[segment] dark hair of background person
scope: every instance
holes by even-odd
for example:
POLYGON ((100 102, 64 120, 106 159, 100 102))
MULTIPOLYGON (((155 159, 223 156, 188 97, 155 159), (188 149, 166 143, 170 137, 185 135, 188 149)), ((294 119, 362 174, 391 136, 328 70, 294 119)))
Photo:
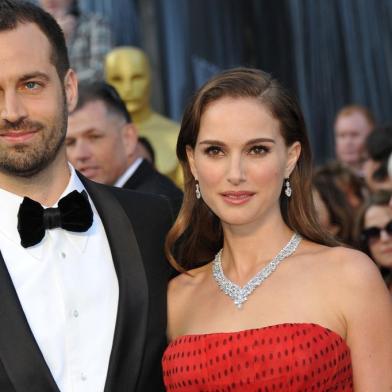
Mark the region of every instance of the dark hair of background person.
POLYGON ((369 157, 374 161, 380 163, 379 167, 372 175, 373 179, 377 182, 385 181, 388 177, 388 161, 389 157, 392 152, 392 125, 386 125, 381 127, 377 127, 372 133, 370 133, 366 140, 366 147, 369 157))
POLYGON ((313 178, 313 185, 317 191, 325 205, 328 211, 331 224, 338 228, 338 230, 335 236, 337 240, 346 245, 354 245, 353 233, 354 215, 354 211, 348 201, 344 192, 336 183, 334 170, 331 170, 329 166, 325 165, 316 169, 313 178))
POLYGON ((79 94, 78 101, 76 107, 74 111, 78 110, 85 106, 88 102, 102 101, 106 107, 108 111, 113 112, 125 119, 127 123, 131 123, 132 119, 124 103, 115 88, 103 81, 97 81, 95 82, 84 82, 79 85, 79 94))
POLYGON ((340 162, 336 161, 331 161, 322 166, 324 172, 328 172, 333 179, 335 184, 344 194, 348 202, 352 208, 358 208, 364 202, 367 191, 365 182, 359 177, 349 168, 340 162))
POLYGON ((61 29, 53 17, 38 6, 26 1, 6 0, 0 0, 0 31, 7 31, 16 29, 19 24, 25 24, 32 23, 36 24, 49 41, 52 48, 51 59, 50 59, 56 68, 59 78, 63 81, 66 74, 70 67, 65 39, 61 29))
POLYGON ((71 4, 70 5, 69 13, 77 18, 78 17, 82 14, 81 13, 78 0, 73 0, 71 4))
POLYGON ((155 152, 152 145, 151 144, 147 138, 139 135, 138 140, 140 143, 146 150, 149 154, 151 158, 151 162, 155 167, 155 160, 156 160, 155 156, 155 152))
MULTIPOLYGON (((361 208, 358 212, 354 231, 356 242, 358 248, 365 253, 376 262, 373 258, 366 240, 362 234, 365 224, 365 217, 367 212, 370 207, 375 206, 379 206, 388 207, 392 196, 392 191, 380 190, 370 195, 368 199, 361 208)), ((390 270, 386 268, 380 267, 381 272, 384 278, 388 277, 391 278, 391 274, 390 270)))
POLYGON ((191 172, 186 153, 187 146, 195 148, 202 116, 209 104, 224 97, 241 98, 254 98, 270 111, 271 115, 280 123, 280 131, 288 147, 297 141, 301 143, 301 153, 297 163, 290 177, 292 193, 290 200, 285 196, 282 188, 280 203, 283 219, 290 228, 307 239, 323 244, 333 246, 339 243, 319 226, 312 196, 312 161, 310 147, 303 115, 295 98, 275 80, 268 74, 260 70, 244 68, 236 68, 221 73, 212 78, 198 90, 189 103, 184 112, 177 144, 177 154, 184 173, 184 201, 178 217, 167 237, 165 246, 167 257, 174 267, 183 271, 206 263, 212 259, 216 253, 223 245, 223 234, 221 224, 218 217, 212 212, 202 199, 197 200, 195 196, 195 180, 191 172))

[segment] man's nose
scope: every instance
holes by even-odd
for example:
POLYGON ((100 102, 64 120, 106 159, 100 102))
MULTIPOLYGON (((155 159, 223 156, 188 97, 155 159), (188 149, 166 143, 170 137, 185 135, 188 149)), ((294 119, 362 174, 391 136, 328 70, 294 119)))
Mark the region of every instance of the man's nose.
POLYGON ((74 148, 70 149, 68 147, 67 151, 68 157, 70 161, 73 165, 77 167, 78 164, 83 163, 84 163, 90 159, 92 155, 91 153, 91 149, 88 142, 82 140, 78 140, 75 144, 74 148))
POLYGON ((25 106, 22 100, 16 92, 11 91, 3 93, 3 99, 0 98, 0 116, 2 121, 10 123, 15 123, 19 122, 27 117, 27 111, 25 106))

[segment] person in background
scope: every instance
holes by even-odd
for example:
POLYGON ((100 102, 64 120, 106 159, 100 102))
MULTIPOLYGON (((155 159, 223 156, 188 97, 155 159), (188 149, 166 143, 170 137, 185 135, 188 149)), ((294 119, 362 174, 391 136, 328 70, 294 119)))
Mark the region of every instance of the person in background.
POLYGON ((90 179, 104 184, 136 190, 143 192, 158 194, 167 198, 171 205, 174 214, 178 213, 182 200, 182 191, 167 177, 155 170, 149 161, 139 156, 137 148, 138 142, 138 133, 124 104, 117 92, 113 87, 101 81, 92 83, 85 83, 80 86, 78 103, 75 109, 70 115, 68 121, 68 129, 66 137, 67 156, 72 165, 84 175, 90 179))
POLYGON ((167 256, 182 274, 170 281, 168 295, 168 345, 162 360, 165 385, 168 391, 189 392, 204 390, 299 392, 307 390, 352 392, 387 391, 392 389, 392 305, 389 294, 377 268, 367 255, 355 250, 337 246, 337 242, 319 226, 313 205, 311 153, 302 112, 293 96, 267 74, 259 70, 240 68, 226 71, 212 78, 196 92, 184 112, 176 151, 185 175, 184 203, 179 215, 166 240, 167 256))
POLYGON ((349 105, 344 107, 337 113, 334 125, 335 139, 335 154, 338 161, 346 165, 358 175, 363 176, 363 165, 366 159, 365 140, 375 126, 375 122, 373 114, 365 107, 358 105, 349 105))
POLYGON ((376 128, 368 137, 366 140, 366 149, 368 154, 368 158, 364 166, 364 178, 371 192, 375 192, 379 190, 387 190, 392 191, 392 179, 388 173, 388 160, 392 152, 392 125, 387 125, 385 126, 376 128))
POLYGON ((77 72, 78 80, 83 81, 87 80, 91 81, 104 79, 104 60, 106 53, 110 51, 112 47, 111 29, 107 23, 100 15, 83 13, 80 9, 78 0, 39 0, 40 6, 54 17, 62 29, 64 33, 68 49, 71 66, 77 72))
POLYGON ((67 160, 65 142, 68 112, 73 110, 77 100, 77 77, 70 67, 63 33, 53 17, 41 8, 27 1, 0 0, 0 291, 1 301, 0 324, 0 392, 29 392, 164 391, 160 362, 166 342, 166 290, 171 271, 165 259, 163 250, 165 235, 172 222, 172 216, 168 202, 159 196, 128 191, 95 183, 77 173, 67 160))
POLYGON ((340 242, 347 245, 354 245, 353 237, 354 209, 350 204, 345 193, 337 184, 337 179, 335 175, 335 170, 331 170, 331 163, 317 168, 313 176, 313 193, 316 210, 319 220, 320 225, 340 242))
POLYGON ((368 254, 379 267, 389 289, 392 294, 392 210, 389 204, 392 196, 392 192, 384 191, 379 191, 371 195, 369 199, 360 211, 358 215, 358 220, 356 229, 359 246, 362 250, 368 254))

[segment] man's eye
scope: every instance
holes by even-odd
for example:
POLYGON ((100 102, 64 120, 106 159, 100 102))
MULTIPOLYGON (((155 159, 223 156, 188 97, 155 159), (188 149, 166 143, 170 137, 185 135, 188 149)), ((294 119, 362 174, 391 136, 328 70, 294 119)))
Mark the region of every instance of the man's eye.
POLYGON ((28 82, 25 84, 26 88, 30 90, 35 89, 39 86, 38 83, 31 81, 29 82, 28 82))

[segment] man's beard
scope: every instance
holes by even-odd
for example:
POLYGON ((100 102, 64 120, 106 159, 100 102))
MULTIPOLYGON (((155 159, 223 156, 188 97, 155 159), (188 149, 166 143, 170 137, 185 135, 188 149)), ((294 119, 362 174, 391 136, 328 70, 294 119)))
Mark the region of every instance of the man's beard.
POLYGON ((13 147, 14 149, 0 148, 0 172, 15 176, 29 178, 39 173, 51 164, 56 157, 65 140, 67 125, 67 107, 64 100, 62 110, 60 115, 56 120, 49 128, 41 123, 23 119, 17 122, 4 124, 0 129, 1 133, 11 130, 36 130, 44 136, 35 144, 30 145, 22 143, 13 147))

